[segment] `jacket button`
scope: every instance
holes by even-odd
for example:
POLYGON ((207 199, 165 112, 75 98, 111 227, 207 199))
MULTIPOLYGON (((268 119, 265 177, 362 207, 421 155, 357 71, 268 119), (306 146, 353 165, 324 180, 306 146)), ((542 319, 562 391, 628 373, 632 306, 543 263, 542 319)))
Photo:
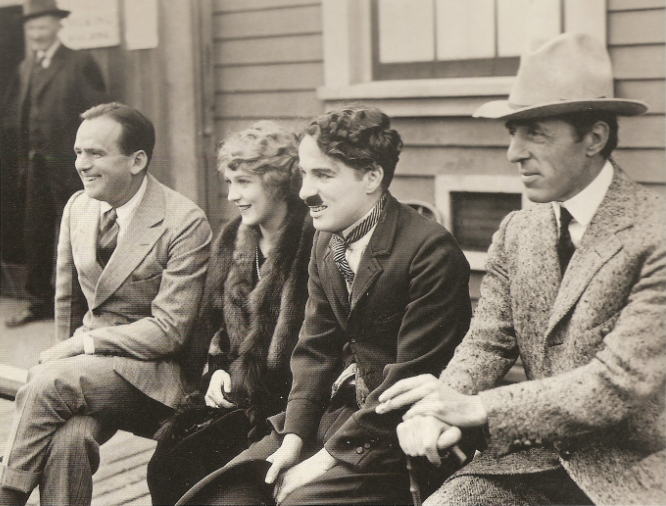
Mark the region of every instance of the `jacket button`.
POLYGON ((356 449, 356 453, 358 454, 362 454, 364 452, 364 448, 362 447, 357 447, 356 449))
POLYGON ((371 448, 371 444, 370 442, 366 442, 364 445, 365 450, 366 449, 370 449, 371 448))
POLYGON ((561 452, 561 456, 563 459, 564 460, 568 460, 571 458, 572 454, 569 450, 565 450, 561 452))

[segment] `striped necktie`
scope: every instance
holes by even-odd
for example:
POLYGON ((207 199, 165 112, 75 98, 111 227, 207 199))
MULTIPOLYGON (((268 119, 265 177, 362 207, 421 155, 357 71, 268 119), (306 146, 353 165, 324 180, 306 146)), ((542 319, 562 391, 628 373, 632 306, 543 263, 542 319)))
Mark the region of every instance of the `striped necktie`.
POLYGON ((557 245, 557 249, 562 275, 563 275, 575 250, 575 247, 572 241, 569 230, 569 226, 573 218, 569 211, 565 208, 561 206, 560 209, 560 231, 557 245))
POLYGON ((116 247, 119 229, 116 210, 113 208, 104 213, 100 221, 97 245, 97 259, 99 264, 103 267, 105 267, 116 247))
POLYGON ((386 193, 384 193, 371 212, 361 223, 351 230, 347 237, 343 238, 338 235, 332 235, 331 247, 333 252, 335 262, 339 270, 349 285, 353 284, 354 277, 354 273, 349 264, 346 257, 346 251, 349 245, 357 241, 367 234, 378 222, 387 198, 386 193))

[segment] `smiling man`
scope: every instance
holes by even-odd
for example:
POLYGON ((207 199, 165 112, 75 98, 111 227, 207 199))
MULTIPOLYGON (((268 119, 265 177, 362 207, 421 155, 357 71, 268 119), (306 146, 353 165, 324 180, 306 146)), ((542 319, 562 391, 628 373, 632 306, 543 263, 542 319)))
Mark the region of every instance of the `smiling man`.
POLYGON ((257 459, 271 463, 264 480, 279 504, 410 504, 409 478, 394 430, 400 416, 379 416, 374 411, 380 393, 400 379, 440 369, 447 363, 468 327, 471 311, 468 289, 469 266, 455 240, 443 227, 397 201, 387 190, 392 180, 402 144, 398 133, 390 128, 389 118, 376 108, 359 106, 329 113, 315 119, 307 129, 298 149, 303 182, 300 195, 309 206, 316 232, 309 269, 308 298, 303 326, 291 362, 293 381, 286 412, 270 419, 274 431, 189 493, 181 504, 258 504, 271 499, 246 495, 260 489, 264 477, 245 472, 243 481, 237 478, 237 467, 257 459))
POLYGON ((56 290, 56 335, 60 342, 40 355, 40 364, 30 370, 27 384, 20 389, 16 398, 16 413, 9 439, 9 449, 0 468, 0 505, 23 505, 34 487, 40 486, 41 504, 90 505, 92 493, 92 476, 99 464, 99 447, 119 429, 152 436, 162 419, 169 415, 198 377, 191 384, 181 368, 188 344, 186 339, 197 313, 208 263, 211 232, 203 212, 189 200, 167 188, 147 173, 156 137, 152 123, 136 109, 116 103, 98 105, 83 113, 75 144, 76 168, 85 188, 72 196, 65 208, 58 247, 56 290))
POLYGON ((506 216, 492 241, 478 308, 467 335, 439 379, 425 375, 400 382, 382 394, 377 412, 385 413, 414 403, 397 429, 403 449, 410 455, 430 455, 457 442, 462 427, 485 427, 489 448, 453 477, 425 503, 434 505, 665 504, 666 496, 664 400, 666 381, 666 348, 664 307, 666 303, 666 248, 663 200, 633 181, 609 158, 618 141, 617 115, 639 115, 648 109, 641 101, 614 99, 610 59, 603 45, 589 35, 563 34, 524 56, 509 100, 486 103, 474 116, 504 119, 510 136, 508 159, 516 164, 528 198, 538 204, 506 216), (528 381, 506 386, 498 385, 520 356, 528 381))

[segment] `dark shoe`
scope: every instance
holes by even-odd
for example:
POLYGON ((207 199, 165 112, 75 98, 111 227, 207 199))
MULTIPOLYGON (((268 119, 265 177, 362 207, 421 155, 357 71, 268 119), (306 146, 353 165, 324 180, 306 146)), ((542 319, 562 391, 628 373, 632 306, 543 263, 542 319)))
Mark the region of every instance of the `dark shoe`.
POLYGON ((37 321, 48 320, 53 318, 53 313, 46 311, 38 311, 32 308, 28 308, 15 316, 5 320, 5 326, 8 328, 15 328, 37 321))

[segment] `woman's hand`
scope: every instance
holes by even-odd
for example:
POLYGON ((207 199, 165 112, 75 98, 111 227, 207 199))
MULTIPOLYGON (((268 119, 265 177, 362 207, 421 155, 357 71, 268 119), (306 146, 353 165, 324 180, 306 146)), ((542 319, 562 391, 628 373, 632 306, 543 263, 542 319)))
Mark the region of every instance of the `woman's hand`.
POLYGON ((229 374, 221 369, 214 372, 211 378, 208 389, 205 396, 206 405, 213 407, 231 408, 235 405, 225 398, 224 393, 229 394, 231 391, 231 379, 229 374))

